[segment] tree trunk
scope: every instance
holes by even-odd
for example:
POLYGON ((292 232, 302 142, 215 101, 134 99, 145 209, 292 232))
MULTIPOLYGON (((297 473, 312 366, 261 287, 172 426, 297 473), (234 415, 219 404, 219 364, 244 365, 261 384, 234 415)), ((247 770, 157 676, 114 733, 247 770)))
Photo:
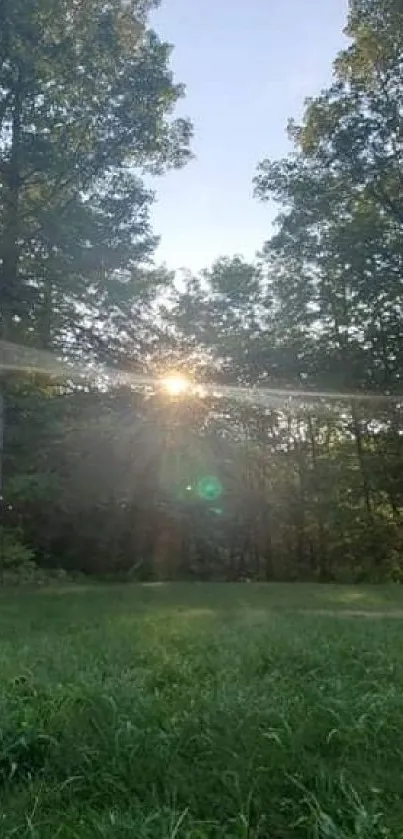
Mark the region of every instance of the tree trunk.
POLYGON ((21 79, 17 83, 14 95, 14 103, 11 124, 11 140, 10 159, 8 164, 3 171, 3 189, 4 221, 1 254, 1 283, 0 287, 1 313, 1 338, 7 341, 13 315, 15 315, 18 301, 17 284, 19 253, 18 241, 19 235, 19 211, 20 189, 20 155, 22 108, 21 79))
POLYGON ((4 442, 5 412, 4 388, 0 373, 0 509, 1 509, 3 498, 3 464, 4 442))
POLYGON ((4 389, 0 370, 0 584, 2 584, 4 579, 4 555, 2 542, 3 536, 1 530, 4 519, 4 491, 3 487, 4 439, 5 415, 5 408, 4 389))
POLYGON ((365 460, 365 456, 362 431, 357 413, 354 404, 353 404, 351 409, 352 413, 353 429, 355 441, 357 458, 361 477, 363 496, 369 524, 372 527, 374 523, 370 488, 367 470, 365 460))
POLYGON ((40 340, 42 349, 46 350, 50 349, 52 341, 52 323, 53 301, 53 285, 51 280, 48 276, 43 282, 42 305, 41 330, 40 340))
POLYGON ((306 465, 303 451, 300 440, 298 443, 296 453, 296 474, 297 478, 296 499, 295 524, 296 536, 296 560, 298 571, 298 576, 306 576, 312 569, 312 557, 309 555, 309 567, 307 567, 307 538, 306 493, 306 465))
POLYGON ((364 504, 366 512, 368 535, 367 549, 372 560, 372 569, 377 578, 378 576, 383 557, 383 551, 378 536, 373 509, 370 481, 366 461, 363 435, 359 417, 357 413, 354 403, 351 408, 352 412, 353 429, 358 463, 359 467, 364 504))
POLYGON ((313 469, 313 485, 315 497, 318 528, 318 554, 319 552, 318 565, 319 579, 324 582, 329 580, 329 574, 327 550, 325 535, 325 529, 322 506, 320 496, 320 488, 319 481, 317 448, 315 436, 315 431, 311 416, 308 416, 308 431, 311 448, 311 453, 313 469))
MULTIPOLYGON (((21 128, 22 110, 22 86, 20 78, 15 87, 12 118, 11 123, 11 140, 10 159, 8 165, 3 173, 3 197, 4 215, 3 234, 1 246, 0 293, 0 342, 10 339, 10 334, 13 317, 16 313, 18 299, 17 288, 19 253, 18 239, 19 235, 20 163, 21 128)), ((6 405, 6 393, 3 373, 0 368, 0 505, 2 516, 4 512, 4 449, 6 405)))

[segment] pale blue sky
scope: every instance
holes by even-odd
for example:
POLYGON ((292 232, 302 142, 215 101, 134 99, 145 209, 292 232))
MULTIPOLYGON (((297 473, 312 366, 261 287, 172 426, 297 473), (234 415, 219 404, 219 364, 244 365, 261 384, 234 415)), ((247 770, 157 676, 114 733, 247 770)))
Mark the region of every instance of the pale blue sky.
POLYGON ((186 99, 179 105, 178 114, 192 117, 195 130, 193 146, 196 158, 183 170, 170 173, 156 182, 157 202, 153 212, 153 228, 162 238, 156 257, 170 268, 186 267, 195 270, 209 266, 218 256, 239 253, 251 259, 269 235, 275 207, 260 204, 252 197, 252 181, 258 161, 265 157, 278 158, 287 153, 288 143, 285 131, 287 119, 301 115, 304 97, 313 95, 330 82, 332 60, 345 41, 342 32, 347 17, 347 0, 162 0, 161 8, 153 15, 153 25, 159 35, 173 44, 172 66, 177 80, 187 84, 186 99))

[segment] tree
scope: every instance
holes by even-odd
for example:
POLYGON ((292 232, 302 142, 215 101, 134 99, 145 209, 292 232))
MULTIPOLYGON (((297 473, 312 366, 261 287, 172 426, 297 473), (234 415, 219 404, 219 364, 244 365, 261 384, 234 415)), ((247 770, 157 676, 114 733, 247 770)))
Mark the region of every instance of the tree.
POLYGON ((156 241, 149 228, 148 210, 152 196, 140 179, 145 171, 163 172, 167 167, 184 165, 189 156, 190 123, 170 117, 176 102, 183 94, 183 86, 174 84, 168 64, 170 49, 147 26, 147 12, 154 3, 143 0, 76 3, 71 0, 1 0, 0 76, 0 339, 44 347, 55 347, 68 354, 112 355, 119 342, 139 349, 133 338, 140 331, 138 303, 149 305, 158 287, 170 280, 164 272, 147 269, 156 241))
POLYGON ((188 276, 184 289, 175 295, 173 308, 164 314, 188 349, 198 349, 200 354, 205 353, 205 359, 209 357, 212 368, 209 372, 225 384, 256 384, 261 378, 266 379, 270 348, 263 347, 263 339, 267 343, 267 332, 271 324, 271 301, 268 295, 263 273, 258 265, 244 261, 240 256, 219 258, 210 268, 201 272, 199 276, 188 276))
POLYGON ((265 201, 270 195, 284 204, 285 212, 280 216, 278 233, 264 248, 264 257, 269 266, 281 312, 291 328, 299 330, 302 343, 316 325, 320 325, 315 338, 322 360, 320 371, 314 367, 305 372, 319 385, 321 379, 334 388, 393 389, 400 386, 400 373, 403 357, 399 329, 402 290, 401 201, 403 139, 401 133, 402 92, 400 83, 403 48, 403 20, 399 2, 387 0, 381 5, 369 1, 351 3, 347 32, 354 42, 336 58, 334 84, 316 99, 308 101, 303 125, 289 127, 296 149, 295 154, 281 162, 264 161, 260 166, 255 183, 257 195, 265 201), (322 362, 325 351, 328 359, 327 366, 322 362))
POLYGON ((21 333, 19 317, 25 330, 38 331, 45 346, 56 334, 70 329, 71 318, 78 320, 74 304, 94 305, 97 294, 117 271, 129 272, 151 254, 155 241, 150 236, 146 212, 151 198, 140 182, 137 173, 151 168, 161 172, 166 166, 183 164, 188 156, 189 122, 169 119, 172 108, 183 92, 182 86, 174 85, 167 65, 170 48, 145 26, 148 3, 92 2, 78 5, 64 0, 47 0, 12 3, 2 0, 0 56, 2 75, 0 108, 1 126, 2 328, 3 337, 21 333))
MULTIPOLYGON (((56 233, 74 232, 78 246, 66 268, 67 283, 52 279, 51 339, 58 347, 69 341, 72 356, 84 351, 132 370, 144 348, 154 371, 170 364, 216 386, 201 387, 197 396, 172 399, 157 387, 140 394, 131 387, 115 387, 112 380, 69 382, 52 387, 39 376, 30 388, 25 380, 13 385, 6 457, 10 523, 21 523, 27 543, 40 563, 53 563, 56 556, 70 570, 148 578, 378 580, 402 579, 403 472, 401 375, 403 352, 401 332, 402 278, 400 86, 402 26, 398 2, 350 2, 350 46, 336 59, 334 84, 308 104, 302 126, 290 126, 295 151, 285 160, 260 164, 255 186, 262 201, 273 197, 281 204, 276 231, 263 248, 256 264, 225 256, 210 267, 160 299, 157 291, 170 285, 170 276, 144 264, 147 247, 153 247, 145 226, 131 227, 130 206, 138 206, 141 184, 132 185, 132 171, 115 163, 77 193, 56 233), (129 201, 128 183, 135 189, 129 201), (120 207, 124 223, 117 222, 120 207)), ((42 335, 39 309, 25 304, 19 326, 36 340, 42 335)), ((55 249, 53 268, 75 243, 55 249)), ((47 260, 38 254, 41 278, 47 277, 47 260)), ((27 261, 22 249, 19 264, 22 279, 27 261)), ((143 207, 146 218, 148 196, 143 192, 143 207)))
MULTIPOLYGON (((264 247, 262 257, 270 276, 278 308, 278 323, 283 336, 295 336, 294 370, 312 387, 334 390, 393 393, 400 392, 403 346, 399 324, 402 316, 402 181, 403 137, 401 131, 402 91, 403 21, 401 3, 388 0, 380 4, 367 0, 351 1, 347 32, 353 43, 339 54, 334 66, 334 84, 317 98, 308 101, 302 126, 290 125, 290 134, 295 144, 295 153, 282 162, 263 161, 255 181, 256 193, 263 201, 272 196, 285 207, 278 220, 278 231, 264 247)), ((367 532, 373 534, 372 553, 380 552, 375 523, 380 504, 376 500, 368 454, 380 433, 369 433, 368 415, 352 403, 350 425, 359 472, 367 532)), ((388 435, 401 433, 394 408, 390 410, 386 425, 388 435)), ((316 462, 314 438, 311 434, 312 453, 316 462)))

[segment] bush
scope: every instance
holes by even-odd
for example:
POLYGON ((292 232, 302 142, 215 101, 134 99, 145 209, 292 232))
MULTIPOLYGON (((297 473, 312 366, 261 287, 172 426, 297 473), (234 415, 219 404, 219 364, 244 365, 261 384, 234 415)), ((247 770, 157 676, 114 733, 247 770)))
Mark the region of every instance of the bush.
POLYGON ((3 580, 10 574, 24 577, 28 574, 29 575, 36 566, 34 559, 34 553, 32 549, 25 545, 18 530, 0 526, 0 567, 3 580))
POLYGON ((43 585, 47 583, 64 582, 67 578, 66 572, 62 569, 54 569, 46 570, 39 567, 35 561, 35 552, 24 543, 22 535, 19 529, 0 526, 0 580, 2 584, 16 585, 31 584, 43 585))

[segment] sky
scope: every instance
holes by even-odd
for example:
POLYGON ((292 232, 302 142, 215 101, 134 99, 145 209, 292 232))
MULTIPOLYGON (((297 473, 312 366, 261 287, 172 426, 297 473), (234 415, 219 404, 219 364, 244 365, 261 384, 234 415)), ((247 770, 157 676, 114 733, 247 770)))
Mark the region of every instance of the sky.
POLYGON ((174 46, 171 62, 176 81, 186 84, 186 98, 179 103, 177 115, 190 117, 194 125, 195 136, 191 146, 196 158, 182 170, 170 172, 153 183, 157 198, 152 215, 153 229, 162 238, 155 259, 173 269, 187 268, 194 271, 210 266, 218 256, 239 254, 251 260, 270 235, 277 207, 272 204, 262 204, 254 198, 252 182, 258 162, 267 157, 277 159, 284 156, 290 148, 286 132, 287 120, 301 116, 305 97, 314 95, 330 83, 333 59, 346 42, 342 33, 347 17, 347 0, 162 0, 161 6, 153 15, 152 23, 159 36, 174 46))

